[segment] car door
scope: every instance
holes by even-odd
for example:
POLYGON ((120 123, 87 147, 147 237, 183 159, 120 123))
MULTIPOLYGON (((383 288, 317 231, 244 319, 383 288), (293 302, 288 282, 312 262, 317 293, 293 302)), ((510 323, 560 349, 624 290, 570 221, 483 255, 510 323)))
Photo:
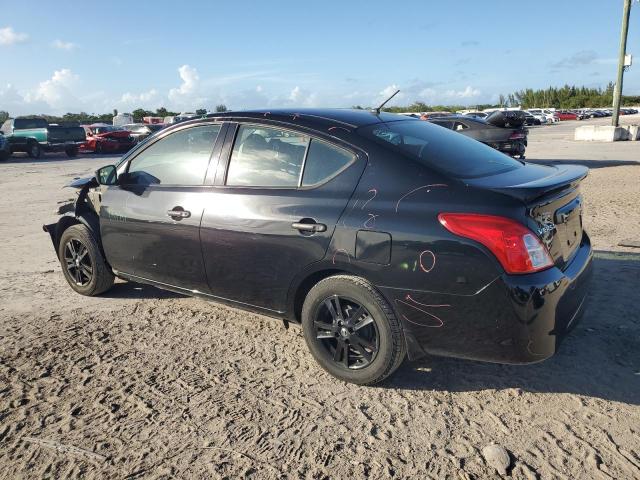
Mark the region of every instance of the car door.
MULTIPOLYGON (((167 133, 138 152, 119 169, 118 185, 108 187, 102 193, 100 216, 101 235, 106 258, 113 268, 129 275, 191 290, 208 290, 200 247, 199 228, 204 207, 203 198, 205 179, 222 125, 214 123, 190 125, 167 133)), ((215 176, 215 165, 209 173, 215 176)))
POLYGON ((336 224, 354 190, 366 162, 364 155, 356 150, 309 134, 262 124, 242 124, 229 127, 228 139, 221 159, 215 186, 209 194, 204 210, 200 234, 206 271, 211 293, 217 297, 277 312, 284 311, 288 289, 297 273, 325 256, 336 224))

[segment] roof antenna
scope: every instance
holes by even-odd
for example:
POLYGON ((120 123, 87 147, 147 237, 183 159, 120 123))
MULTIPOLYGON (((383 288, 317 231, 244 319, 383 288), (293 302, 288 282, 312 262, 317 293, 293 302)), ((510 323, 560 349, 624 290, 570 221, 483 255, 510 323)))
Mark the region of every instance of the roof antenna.
POLYGON ((381 113, 381 109, 394 97, 401 91, 398 88, 394 93, 381 104, 375 109, 376 114, 380 115, 379 114, 381 113))

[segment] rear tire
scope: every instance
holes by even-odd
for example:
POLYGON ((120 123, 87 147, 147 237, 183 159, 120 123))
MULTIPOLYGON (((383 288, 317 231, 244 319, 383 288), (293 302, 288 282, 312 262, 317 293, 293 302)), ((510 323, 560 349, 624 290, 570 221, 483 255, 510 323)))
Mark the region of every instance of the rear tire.
POLYGON ((33 141, 28 144, 28 155, 30 158, 37 159, 41 157, 42 153, 42 149, 40 145, 36 142, 33 141))
POLYGON ((78 147, 70 147, 66 149, 65 148, 65 152, 68 157, 76 157, 78 154, 78 147))
POLYGON ((110 289, 114 282, 114 276, 110 268, 105 261, 96 240, 86 226, 81 223, 70 227, 64 231, 60 239, 58 250, 58 255, 65 278, 73 290, 83 295, 90 296, 96 296, 110 289))
POLYGON ((308 293, 303 305, 302 314, 302 324, 305 340, 312 354, 321 367, 338 379, 361 385, 371 385, 381 382, 395 371, 402 363, 406 355, 406 347, 403 338, 401 324, 384 298, 371 284, 362 278, 350 275, 335 275, 320 281, 308 293))

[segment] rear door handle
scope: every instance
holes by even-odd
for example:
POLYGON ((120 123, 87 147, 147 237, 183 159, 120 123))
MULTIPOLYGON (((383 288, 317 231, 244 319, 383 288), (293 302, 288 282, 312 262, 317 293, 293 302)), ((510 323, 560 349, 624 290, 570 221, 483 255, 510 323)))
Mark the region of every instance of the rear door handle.
POLYGON ((317 223, 308 223, 296 222, 291 225, 293 229, 296 229, 302 232, 324 232, 327 228, 325 224, 317 223))
POLYGON ((172 218, 175 219, 189 218, 191 216, 191 212, 183 209, 180 207, 174 207, 174 209, 172 210, 167 211, 167 215, 172 218))

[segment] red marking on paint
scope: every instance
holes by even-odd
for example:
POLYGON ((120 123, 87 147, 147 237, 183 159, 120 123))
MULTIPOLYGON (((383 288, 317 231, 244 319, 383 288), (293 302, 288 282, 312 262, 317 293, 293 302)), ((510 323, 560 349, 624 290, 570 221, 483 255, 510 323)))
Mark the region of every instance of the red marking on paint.
POLYGON ((375 226, 375 220, 379 215, 375 215, 370 213, 368 214, 369 218, 363 223, 363 227, 366 228, 373 228, 374 225, 375 226), (373 226, 369 223, 373 220, 374 224, 373 226))
POLYGON ((448 304, 436 305, 429 305, 419 302, 412 298, 410 294, 407 294, 405 298, 410 301, 422 306, 427 307, 432 307, 436 308, 443 307, 450 307, 452 306, 448 304))
MULTIPOLYGON (((439 328, 443 326, 444 322, 437 316, 424 310, 423 309, 399 299, 396 299, 395 302, 400 303, 419 311, 433 318, 437 323, 429 325, 410 320, 406 315, 402 314, 403 318, 409 322, 420 326, 432 328, 439 328)), ((427 307, 450 307, 450 305, 429 305, 423 304, 414 300, 407 294, 406 298, 422 306, 427 307)))
POLYGON ((436 262, 436 258, 433 252, 429 250, 424 250, 426 251, 421 252, 419 258, 419 265, 423 272, 428 273, 435 267, 436 262), (431 267, 427 268, 425 267, 423 263, 423 255, 424 255, 427 254, 432 257, 431 267))
POLYGON ((344 253, 346 256, 349 264, 350 262, 350 257, 348 253, 345 249, 337 249, 334 253, 332 259, 332 264, 335 265, 336 263, 336 255, 339 253, 344 253))
POLYGON ((373 196, 366 201, 362 206, 361 209, 365 209, 363 208, 372 200, 376 197, 378 192, 376 188, 372 188, 367 192, 369 193, 373 192, 373 196))
POLYGON ((397 201, 395 209, 395 210, 397 214, 400 202, 408 196, 422 189, 428 189, 427 193, 431 191, 430 189, 433 188, 445 188, 449 186, 446 184, 430 184, 428 185, 424 185, 416 188, 410 191, 404 195, 397 201))

